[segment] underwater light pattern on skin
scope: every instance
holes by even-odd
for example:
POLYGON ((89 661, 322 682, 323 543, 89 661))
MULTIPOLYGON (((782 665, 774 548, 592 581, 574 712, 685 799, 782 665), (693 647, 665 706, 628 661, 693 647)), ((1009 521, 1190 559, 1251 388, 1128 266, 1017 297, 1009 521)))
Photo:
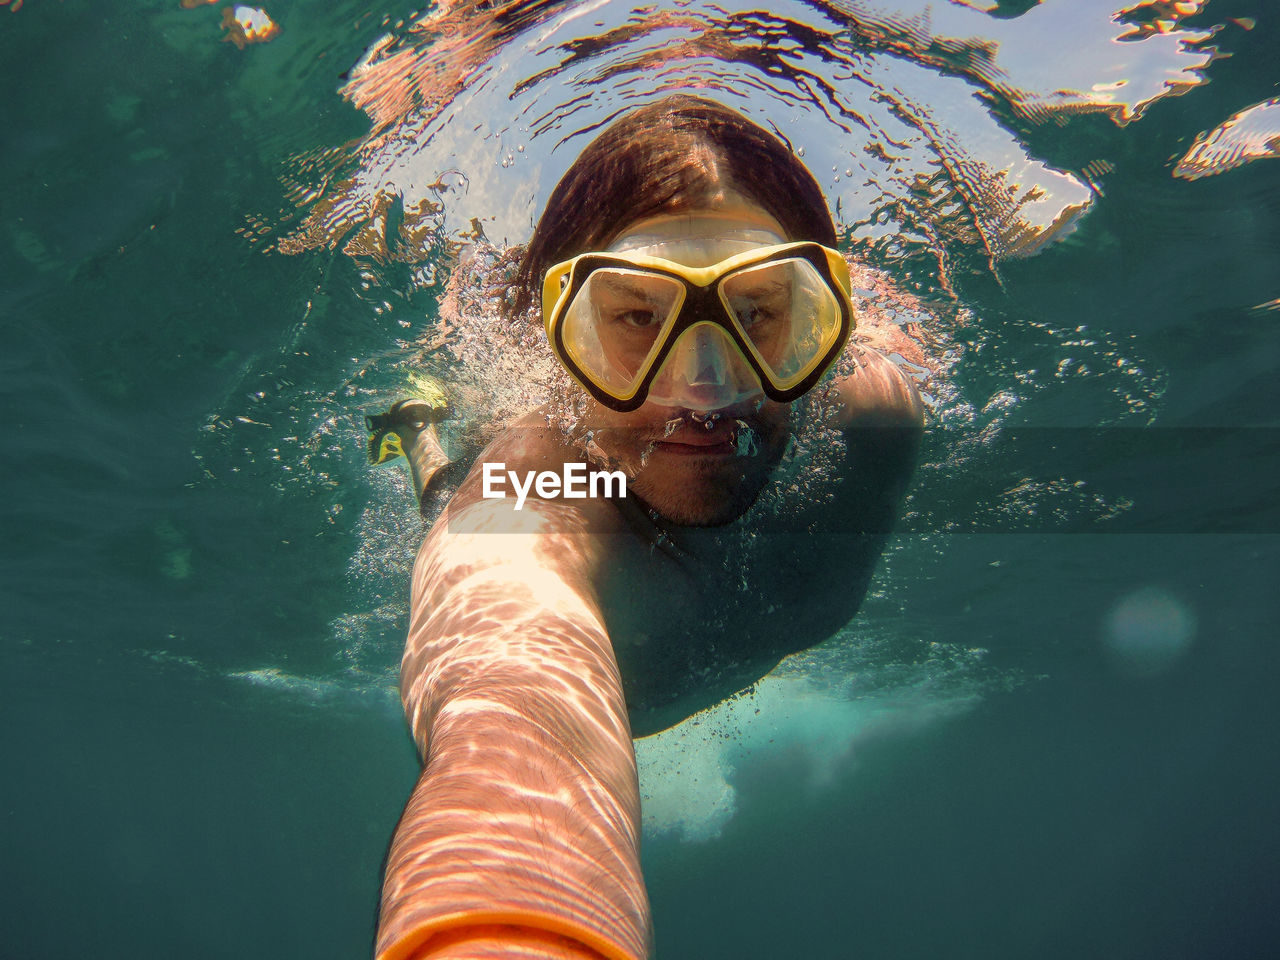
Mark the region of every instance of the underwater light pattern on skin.
POLYGON ((414 571, 414 605, 402 669, 402 696, 425 771, 401 821, 389 854, 378 942, 380 960, 407 958, 438 934, 493 923, 531 929, 567 937, 611 960, 631 960, 649 955, 648 905, 639 865, 640 810, 636 765, 618 667, 599 612, 587 596, 581 563, 597 556, 594 539, 547 529, 575 530, 574 512, 544 501, 531 502, 517 520, 506 503, 489 501, 461 508, 470 533, 458 534, 440 521, 424 544, 414 571), (483 796, 484 819, 478 820, 476 796, 483 796))

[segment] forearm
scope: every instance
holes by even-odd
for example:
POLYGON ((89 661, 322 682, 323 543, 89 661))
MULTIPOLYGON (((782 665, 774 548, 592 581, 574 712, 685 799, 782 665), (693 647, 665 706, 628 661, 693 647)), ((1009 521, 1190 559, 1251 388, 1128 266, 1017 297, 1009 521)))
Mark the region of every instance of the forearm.
MULTIPOLYGON (((467 956, 474 956, 479 943, 495 938, 509 950, 527 940, 525 952, 514 956, 639 958, 647 952, 648 914, 637 850, 639 810, 633 772, 626 783, 591 769, 542 724, 503 706, 473 702, 442 710, 433 729, 431 756, 396 832, 388 860, 378 944, 380 958, 449 956, 451 938, 468 940, 467 956), (575 952, 557 937, 580 945, 575 952)), ((630 741, 612 745, 613 761, 634 770, 630 741)))
POLYGON ((534 535, 449 536, 438 532, 427 542, 416 566, 413 614, 402 670, 402 691, 410 724, 424 759, 424 771, 397 830, 388 859, 377 948, 381 960, 432 957, 448 945, 448 937, 469 937, 466 956, 482 956, 476 936, 481 928, 502 929, 513 951, 517 935, 537 941, 524 952, 498 956, 639 958, 648 955, 649 916, 638 856, 640 813, 635 760, 620 679, 611 644, 585 579, 547 561, 534 535), (581 945, 578 954, 551 949, 556 936, 581 945))

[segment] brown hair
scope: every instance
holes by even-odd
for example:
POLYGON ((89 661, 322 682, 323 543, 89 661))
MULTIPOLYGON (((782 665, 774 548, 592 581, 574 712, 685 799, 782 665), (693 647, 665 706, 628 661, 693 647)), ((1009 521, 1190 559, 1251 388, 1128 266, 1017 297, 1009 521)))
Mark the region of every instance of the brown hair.
POLYGON ((784 229, 789 240, 810 240, 834 247, 836 232, 819 185, 787 144, 738 113, 713 101, 677 94, 631 112, 615 122, 586 147, 555 188, 519 264, 512 314, 519 317, 538 300, 542 276, 550 266, 581 253, 602 248, 625 225, 647 217, 689 209, 718 190, 731 188, 762 206, 784 229))

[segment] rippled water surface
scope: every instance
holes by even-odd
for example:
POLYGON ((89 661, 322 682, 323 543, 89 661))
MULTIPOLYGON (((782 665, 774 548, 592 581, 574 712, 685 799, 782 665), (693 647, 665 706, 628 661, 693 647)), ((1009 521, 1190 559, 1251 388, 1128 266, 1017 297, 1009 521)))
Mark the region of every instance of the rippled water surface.
MULTIPOLYGON (((661 957, 1268 957, 1277 939, 1277 605, 1280 166, 1276 11, 1262 0, 994 0, 730 3, 446 3, 434 8, 310 0, 265 0, 261 10, 187 0, 0 2, 0 73, 7 80, 0 161, 0 388, 4 409, 0 663, 7 738, 0 943, 10 956, 351 956, 369 954, 382 854, 418 768, 394 694, 412 556, 424 531, 400 472, 366 467, 362 423, 425 371, 448 381, 462 415, 446 438, 458 450, 564 386, 535 328, 498 321, 491 292, 564 169, 613 116, 671 92, 694 92, 730 104, 788 141, 823 185, 854 267, 861 333, 910 370, 930 405, 925 456, 902 521, 859 616, 827 644, 787 661, 751 693, 640 744, 647 872, 661 957)), ((824 438, 804 437, 782 480, 803 489, 820 477, 824 438)), ((765 503, 751 520, 757 536, 786 515, 765 503)))

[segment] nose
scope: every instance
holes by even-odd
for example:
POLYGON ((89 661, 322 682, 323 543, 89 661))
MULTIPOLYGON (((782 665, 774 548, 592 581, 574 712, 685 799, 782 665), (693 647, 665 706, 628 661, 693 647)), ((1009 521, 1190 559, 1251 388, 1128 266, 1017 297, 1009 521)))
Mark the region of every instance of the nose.
POLYGON ((725 384, 728 361, 722 334, 714 327, 704 326, 690 330, 682 351, 682 365, 686 382, 691 386, 721 387, 725 384))
POLYGON ((648 399, 663 405, 703 412, 717 411, 762 394, 760 382, 726 332, 717 325, 709 322, 700 322, 681 335, 650 387, 648 399))

